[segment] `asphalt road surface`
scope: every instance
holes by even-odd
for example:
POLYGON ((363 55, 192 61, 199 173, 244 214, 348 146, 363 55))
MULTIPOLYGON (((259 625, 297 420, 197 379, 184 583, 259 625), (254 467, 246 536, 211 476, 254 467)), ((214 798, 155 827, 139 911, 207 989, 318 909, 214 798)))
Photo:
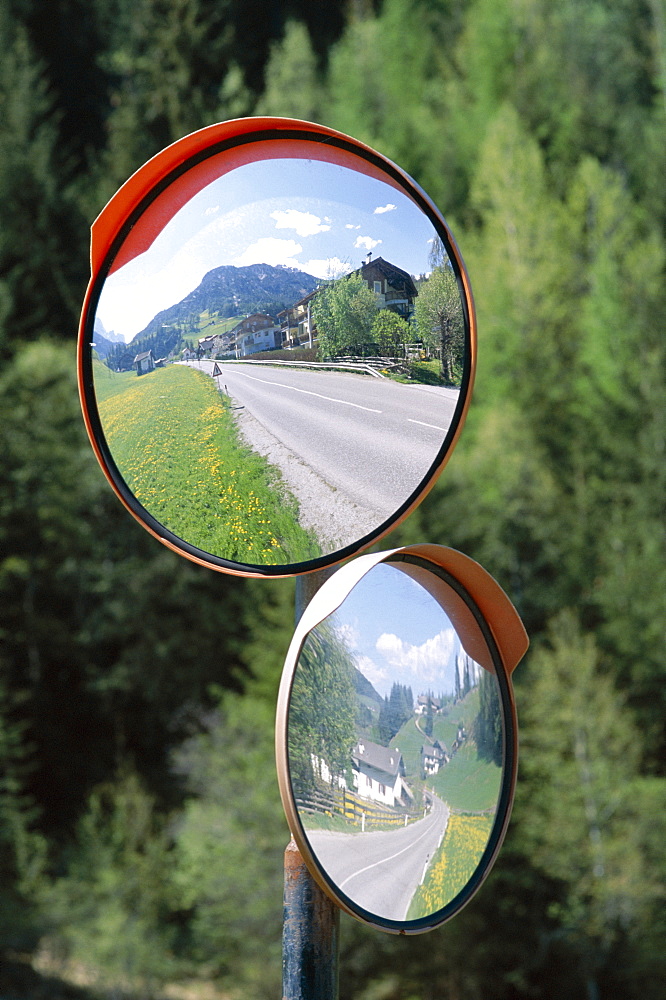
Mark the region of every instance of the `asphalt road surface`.
MULTIPOLYGON (((225 387, 236 407, 245 409, 290 452, 317 474, 328 487, 343 494, 350 502, 370 512, 376 523, 383 523, 411 495, 430 468, 449 428, 458 399, 459 391, 435 387, 399 384, 386 379, 336 372, 217 362, 222 373, 217 380, 221 388, 225 387)), ((203 361, 195 365, 212 374, 214 362, 203 361)))
POLYGON ((393 831, 371 831, 363 833, 348 833, 314 830, 308 833, 310 844, 320 863, 336 885, 357 904, 373 914, 392 920, 405 920, 410 903, 440 843, 447 826, 449 815, 448 806, 440 799, 433 796, 433 808, 424 819, 393 831))

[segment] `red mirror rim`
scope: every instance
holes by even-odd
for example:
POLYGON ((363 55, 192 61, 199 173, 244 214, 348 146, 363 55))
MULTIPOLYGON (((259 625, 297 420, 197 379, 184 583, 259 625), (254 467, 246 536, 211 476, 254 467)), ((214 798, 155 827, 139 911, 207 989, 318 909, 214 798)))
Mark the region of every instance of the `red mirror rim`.
POLYGON ((115 194, 91 226, 91 277, 84 301, 79 330, 77 363, 80 399, 86 428, 94 451, 108 482, 125 507, 145 529, 170 549, 196 563, 224 573, 246 577, 290 577, 333 566, 368 548, 404 520, 429 492, 450 457, 461 432, 470 402, 476 366, 477 338, 474 305, 466 268, 451 232, 433 202, 404 171, 382 155, 350 137, 319 124, 281 118, 246 118, 215 124, 187 136, 167 147, 137 170, 115 194), (395 513, 371 533, 344 548, 306 563, 264 566, 232 562, 194 547, 168 530, 143 508, 124 483, 107 445, 98 414, 92 375, 92 332, 96 303, 105 277, 116 266, 145 251, 180 206, 221 172, 218 168, 212 175, 209 162, 216 153, 225 152, 229 169, 275 152, 275 140, 280 140, 280 156, 291 156, 307 142, 310 157, 353 167, 388 182, 413 199, 445 239, 446 248, 456 268, 465 315, 466 348, 465 367, 459 402, 451 427, 427 477, 395 513), (168 187, 174 195, 168 210, 152 208, 157 196, 168 187), (134 235, 131 227, 140 215, 143 223, 134 235))

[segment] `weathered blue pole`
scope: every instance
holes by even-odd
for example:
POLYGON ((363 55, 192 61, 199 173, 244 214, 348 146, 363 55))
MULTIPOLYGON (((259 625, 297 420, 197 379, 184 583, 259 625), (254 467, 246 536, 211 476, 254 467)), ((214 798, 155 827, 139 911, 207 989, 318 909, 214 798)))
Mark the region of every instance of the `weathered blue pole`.
POLYGON ((339 910, 313 880, 293 839, 285 852, 283 951, 283 1000, 338 1000, 338 958, 339 910))
MULTIPOLYGON (((310 874, 293 839, 284 853, 284 897, 282 970, 283 1000, 338 1000, 339 909, 319 887, 310 874)), ((296 579, 296 621, 299 620, 306 605, 330 573, 324 570, 313 573, 296 579)))

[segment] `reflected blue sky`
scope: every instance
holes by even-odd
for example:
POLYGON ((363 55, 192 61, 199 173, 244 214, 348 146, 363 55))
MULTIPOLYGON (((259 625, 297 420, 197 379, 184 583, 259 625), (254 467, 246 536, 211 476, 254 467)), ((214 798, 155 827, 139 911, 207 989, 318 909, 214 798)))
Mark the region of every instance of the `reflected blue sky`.
POLYGON ((425 588, 393 566, 382 562, 372 569, 353 589, 331 620, 353 654, 358 668, 382 696, 388 695, 394 682, 411 686, 414 697, 430 691, 435 695, 452 693, 455 689, 455 671, 462 668, 463 653, 456 633, 447 615, 425 588))
POLYGON ((412 274, 426 273, 434 229, 418 207, 406 196, 391 185, 339 165, 316 160, 278 159, 251 163, 232 170, 199 192, 176 214, 148 250, 106 279, 97 314, 107 332, 121 334, 127 341, 141 331, 158 312, 178 302, 197 287, 205 273, 220 265, 270 264, 296 268, 321 279, 339 276, 362 265, 368 252, 380 256, 412 274))

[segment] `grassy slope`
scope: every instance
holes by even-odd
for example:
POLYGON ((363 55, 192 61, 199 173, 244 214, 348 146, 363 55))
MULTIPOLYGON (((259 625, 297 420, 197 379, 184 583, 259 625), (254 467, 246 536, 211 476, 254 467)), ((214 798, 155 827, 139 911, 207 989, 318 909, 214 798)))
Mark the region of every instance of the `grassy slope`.
MULTIPOLYGON (((478 757, 475 743, 470 738, 437 774, 427 780, 427 786, 431 788, 455 810, 478 812, 493 808, 496 804, 502 771, 492 763, 478 757)), ((432 740, 438 740, 450 749, 461 723, 470 735, 473 731, 473 724, 479 709, 479 698, 478 689, 474 689, 460 702, 447 708, 434 721, 432 740)), ((427 738, 417 729, 413 717, 401 729, 391 742, 391 746, 399 748, 403 755, 407 774, 406 779, 410 785, 417 785, 421 775, 421 747, 427 743, 427 738)))
POLYGON ((421 747, 427 742, 424 736, 416 727, 413 716, 403 726, 390 742, 390 746, 398 748, 402 754, 405 765, 407 782, 411 785, 419 781, 421 776, 421 747))
POLYGON ((497 802, 501 778, 501 770, 493 763, 478 758, 476 747, 473 743, 468 743, 457 751, 450 762, 435 775, 428 783, 440 797, 446 801, 452 809, 467 812, 480 812, 494 808, 497 802))
POLYGON ((297 505, 280 481, 277 472, 260 457, 239 443, 233 420, 211 378, 194 369, 178 365, 169 366, 138 378, 133 372, 116 375, 100 364, 94 365, 101 420, 112 452, 126 483, 149 512, 174 533, 206 551, 234 561, 252 564, 283 564, 315 557, 319 552, 315 540, 299 526, 297 505))
POLYGON ((434 722, 433 737, 445 743, 449 750, 457 734, 458 723, 463 723, 469 738, 447 764, 430 781, 431 786, 440 797, 447 801, 452 809, 474 812, 492 809, 496 804, 501 778, 501 769, 491 762, 478 757, 476 746, 472 739, 474 721, 479 711, 479 691, 476 687, 459 704, 448 707, 434 722))
POLYGON ((488 842, 492 826, 492 819, 488 817, 450 815, 445 837, 430 863, 423 883, 417 890, 410 904, 407 919, 415 919, 433 914, 449 903, 465 886, 474 872, 488 842))
POLYGON ((99 361, 93 361, 95 394, 99 405, 108 399, 133 387, 137 379, 136 371, 117 373, 110 370, 106 365, 99 361))
POLYGON ((200 314, 199 321, 199 329, 197 333, 184 334, 183 340, 192 348, 196 348, 200 338, 222 334, 227 332, 235 326, 245 317, 242 315, 226 318, 211 318, 209 312, 205 311, 200 314))

